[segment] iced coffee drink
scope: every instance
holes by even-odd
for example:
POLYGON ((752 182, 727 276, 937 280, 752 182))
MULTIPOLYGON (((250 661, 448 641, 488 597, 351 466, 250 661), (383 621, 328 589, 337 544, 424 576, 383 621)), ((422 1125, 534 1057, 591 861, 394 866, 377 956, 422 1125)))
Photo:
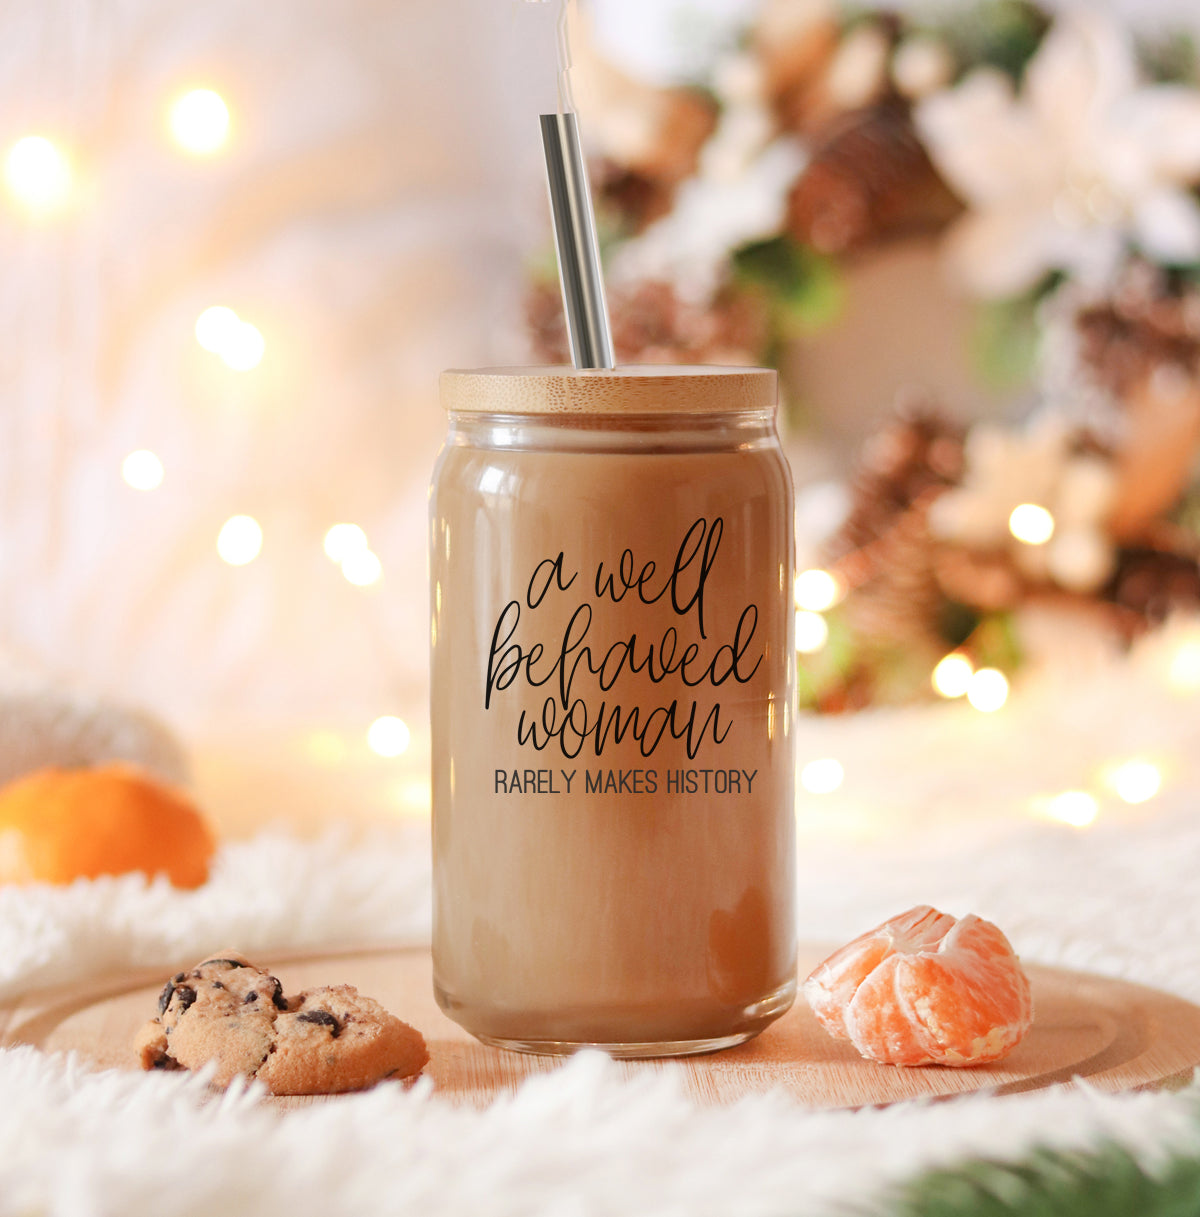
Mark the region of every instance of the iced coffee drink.
POLYGON ((649 1056, 711 1050, 752 1036, 789 1006, 794 995, 792 490, 775 429, 775 373, 756 369, 638 368, 581 372, 556 368, 445 373, 441 387, 451 431, 438 463, 431 502, 434 974, 437 999, 449 1015, 485 1042, 549 1053, 597 1043, 616 1055, 649 1056))

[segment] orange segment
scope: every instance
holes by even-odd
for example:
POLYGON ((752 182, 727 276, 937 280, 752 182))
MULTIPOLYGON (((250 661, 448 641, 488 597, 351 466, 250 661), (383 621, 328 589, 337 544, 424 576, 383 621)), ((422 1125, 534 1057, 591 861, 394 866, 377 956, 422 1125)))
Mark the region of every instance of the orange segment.
POLYGON ((830 1033, 839 1038, 847 1038, 843 1016, 854 995, 865 980, 883 961, 899 951, 920 950, 937 943, 954 924, 954 919, 927 906, 919 906, 883 923, 837 951, 814 970, 805 984, 805 993, 813 1012, 830 1033))
POLYGON ((814 1014, 832 1035, 838 1038, 848 1038, 844 1020, 845 1013, 856 992, 867 979, 890 954, 890 946, 881 937, 871 941, 862 942, 860 949, 850 949, 860 945, 856 941, 829 958, 806 982, 805 992, 814 1014))
POLYGON ((68 770, 47 769, 28 774, 0 790, 0 882, 32 882, 69 883, 76 879, 140 870, 148 875, 163 873, 178 887, 195 887, 205 882, 215 846, 214 834, 202 814, 184 794, 168 787, 132 765, 115 763, 88 769, 68 770))
POLYGON ((897 1065, 976 1065, 1000 1059, 1018 1043, 1033 1020, 1030 985, 1007 939, 996 926, 972 915, 958 921, 927 906, 918 906, 859 937, 818 966, 806 981, 803 989, 818 1020, 833 1036, 849 1039, 865 1058, 897 1065))

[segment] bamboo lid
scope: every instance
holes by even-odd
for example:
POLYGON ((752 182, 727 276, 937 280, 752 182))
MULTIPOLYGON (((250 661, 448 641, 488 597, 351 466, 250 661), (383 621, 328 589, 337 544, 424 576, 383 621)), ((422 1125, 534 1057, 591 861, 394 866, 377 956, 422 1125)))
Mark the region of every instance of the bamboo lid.
POLYGON ((553 415, 570 414, 711 414, 774 409, 777 396, 777 373, 769 368, 714 366, 629 365, 609 370, 555 366, 447 370, 440 377, 440 394, 443 407, 450 412, 553 415))

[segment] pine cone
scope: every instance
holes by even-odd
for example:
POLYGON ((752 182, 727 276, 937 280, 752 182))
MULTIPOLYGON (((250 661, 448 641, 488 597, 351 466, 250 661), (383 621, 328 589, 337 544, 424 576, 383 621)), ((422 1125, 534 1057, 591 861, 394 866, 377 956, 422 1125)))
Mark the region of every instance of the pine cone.
POLYGON ((675 184, 638 169, 623 165, 607 158, 596 163, 591 169, 590 174, 598 209, 603 216, 615 216, 614 227, 623 232, 637 233, 672 210, 675 184))
POLYGON ((1157 521, 1174 506, 1189 482, 1200 443, 1200 292, 1171 290, 1162 273, 1140 263, 1128 272, 1124 282, 1110 298, 1080 308, 1075 315, 1082 374, 1100 385, 1120 408, 1120 425, 1115 434, 1114 454, 1118 472, 1118 489, 1109 522, 1113 536, 1124 542, 1144 542, 1157 521))
POLYGON ((1200 294, 1192 291, 1181 294, 1166 294, 1160 276, 1141 266, 1129 275, 1123 287, 1109 299, 1081 309, 1076 317, 1083 361, 1099 382, 1122 400, 1163 366, 1174 367, 1191 379, 1200 376, 1200 294))
POLYGON ((843 608, 849 623, 866 646, 874 649, 899 644, 935 651, 939 648, 938 627, 945 598, 937 578, 938 543, 928 528, 928 510, 933 501, 962 477, 962 429, 946 421, 926 402, 904 405, 897 418, 879 431, 864 448, 861 463, 851 482, 852 508, 847 519, 826 550, 831 565, 851 590, 843 608))
POLYGON ((715 129, 718 114, 714 103, 696 90, 681 88, 659 90, 639 84, 632 95, 625 97, 624 105, 636 105, 635 96, 641 94, 640 112, 653 138, 648 144, 603 156, 588 168, 599 208, 621 233, 638 233, 656 219, 670 212, 678 185, 696 172, 701 149, 715 129))
POLYGON ((944 418, 930 402, 915 399, 899 405, 895 417, 866 442, 851 482, 852 507, 846 521, 830 545, 830 555, 834 560, 871 544, 886 533, 895 519, 919 501, 932 500, 941 490, 957 484, 962 477, 964 431, 944 418))
POLYGON ((834 565, 839 574, 855 576, 859 581, 844 603, 843 611, 850 626, 868 651, 886 650, 898 645, 937 650, 938 627, 944 598, 935 574, 935 558, 938 545, 928 529, 927 503, 919 503, 898 515, 870 546, 834 565))
POLYGON ((551 366, 571 363, 571 358, 561 295, 557 283, 541 281, 530 284, 524 299, 525 326, 529 339, 533 361, 551 366))
POLYGON ((1200 566, 1195 555, 1144 548, 1135 548, 1121 552, 1117 571, 1107 591, 1110 599, 1120 606, 1138 613, 1148 624, 1159 624, 1177 610, 1196 611, 1200 606, 1200 566))
MULTIPOLYGON (((759 359, 767 341, 767 317, 761 302, 750 294, 729 289, 721 293, 710 307, 696 305, 681 301, 669 283, 644 282, 629 288, 615 288, 609 295, 614 347, 618 363, 750 364, 759 359)), ((537 359, 552 364, 569 363, 571 358, 558 285, 540 284, 532 286, 526 298, 526 319, 537 359)))
POLYGON ((827 254, 841 254, 890 239, 942 229, 962 208, 935 170, 911 123, 908 105, 892 99, 880 105, 841 116, 831 123, 817 142, 811 160, 791 192, 788 207, 787 229, 797 240, 827 254))

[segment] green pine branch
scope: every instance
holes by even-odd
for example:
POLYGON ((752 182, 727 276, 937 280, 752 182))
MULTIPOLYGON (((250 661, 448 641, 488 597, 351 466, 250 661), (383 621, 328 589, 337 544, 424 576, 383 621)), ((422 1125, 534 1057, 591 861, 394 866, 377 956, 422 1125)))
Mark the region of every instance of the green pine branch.
POLYGON ((1161 1168, 1152 1172, 1143 1167, 1129 1150, 1111 1141, 1094 1151, 1036 1150, 1019 1163, 977 1160, 958 1167, 927 1172, 901 1188, 887 1211, 898 1217, 1136 1217, 1200 1217, 1200 1124, 1197 1120, 1195 1149, 1172 1156, 1161 1168))

